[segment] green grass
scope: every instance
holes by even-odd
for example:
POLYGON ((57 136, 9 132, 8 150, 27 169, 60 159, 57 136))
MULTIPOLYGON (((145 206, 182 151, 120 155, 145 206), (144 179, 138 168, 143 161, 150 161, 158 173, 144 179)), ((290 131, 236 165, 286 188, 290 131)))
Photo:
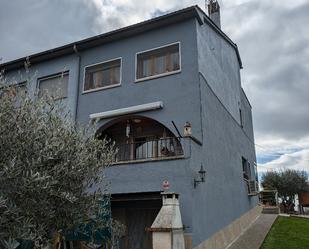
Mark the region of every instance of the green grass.
POLYGON ((273 225, 264 242, 261 249, 309 249, 309 219, 290 217, 283 217, 279 216, 273 225))

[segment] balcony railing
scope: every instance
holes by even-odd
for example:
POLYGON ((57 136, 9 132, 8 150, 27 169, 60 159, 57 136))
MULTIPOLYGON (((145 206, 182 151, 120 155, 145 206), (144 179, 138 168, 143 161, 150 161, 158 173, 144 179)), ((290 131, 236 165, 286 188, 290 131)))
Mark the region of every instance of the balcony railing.
POLYGON ((181 139, 176 137, 168 137, 170 138, 155 139, 137 138, 134 142, 130 142, 125 144, 120 144, 116 145, 118 152, 115 158, 115 162, 132 161, 141 160, 162 159, 181 156, 184 155, 181 143, 181 139))

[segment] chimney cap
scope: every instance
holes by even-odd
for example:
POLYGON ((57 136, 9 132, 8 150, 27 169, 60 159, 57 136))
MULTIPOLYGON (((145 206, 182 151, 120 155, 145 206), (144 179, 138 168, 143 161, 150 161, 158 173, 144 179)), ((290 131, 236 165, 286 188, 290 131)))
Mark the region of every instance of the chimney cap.
POLYGON ((220 6, 217 0, 208 0, 208 15, 210 16, 212 14, 220 11, 220 6))
POLYGON ((218 1, 216 0, 208 0, 208 15, 209 17, 218 28, 221 29, 220 7, 218 1))

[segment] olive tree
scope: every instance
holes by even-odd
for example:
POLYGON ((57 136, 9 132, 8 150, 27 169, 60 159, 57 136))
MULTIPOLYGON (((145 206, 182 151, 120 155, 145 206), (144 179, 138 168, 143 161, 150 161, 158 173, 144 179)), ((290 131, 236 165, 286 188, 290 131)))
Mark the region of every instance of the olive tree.
POLYGON ((261 183, 264 188, 269 189, 276 189, 278 192, 278 196, 282 199, 282 203, 286 211, 289 211, 290 207, 290 206, 294 205, 295 199, 295 195, 307 189, 308 187, 308 174, 304 171, 300 171, 288 169, 287 170, 275 171, 265 173, 262 177, 262 181, 261 183))
POLYGON ((33 242, 35 248, 42 248, 49 245, 56 233, 64 234, 76 228, 78 224, 91 222, 93 228, 111 227, 111 222, 99 218, 110 212, 109 207, 102 207, 101 202, 102 198, 106 198, 108 185, 104 177, 104 168, 110 165, 115 154, 114 148, 108 141, 95 139, 94 128, 90 126, 86 127, 78 126, 72 122, 68 115, 52 97, 40 97, 36 94, 23 96, 23 100, 17 99, 19 88, 12 86, 1 77, 0 111, 0 241, 5 248, 16 248, 21 240, 29 240, 33 242))

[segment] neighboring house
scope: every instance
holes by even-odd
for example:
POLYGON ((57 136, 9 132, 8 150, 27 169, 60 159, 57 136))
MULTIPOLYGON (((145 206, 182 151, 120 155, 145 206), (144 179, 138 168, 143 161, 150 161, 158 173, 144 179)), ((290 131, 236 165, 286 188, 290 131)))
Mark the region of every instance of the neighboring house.
POLYGON ((138 249, 151 248, 150 234, 144 229, 150 227, 162 205, 160 193, 162 189, 162 181, 169 180, 170 190, 179 194, 180 207, 185 234, 186 248, 220 248, 230 243, 259 214, 258 199, 254 194, 257 176, 251 106, 241 86, 240 71, 242 65, 237 47, 220 28, 219 5, 213 5, 210 11, 210 19, 197 5, 143 22, 17 60, 0 65, 7 77, 23 83, 27 76, 22 67, 26 58, 31 64, 29 75, 34 75, 34 80, 28 83, 27 90, 46 89, 53 93, 55 89, 60 87, 57 97, 67 106, 76 122, 86 124, 91 120, 98 120, 98 134, 100 138, 107 137, 115 141, 119 149, 115 164, 106 170, 106 176, 111 181, 112 207, 112 216, 127 225, 127 234, 122 243, 122 248, 138 249), (201 182, 200 166, 205 170, 205 181, 201 182))

